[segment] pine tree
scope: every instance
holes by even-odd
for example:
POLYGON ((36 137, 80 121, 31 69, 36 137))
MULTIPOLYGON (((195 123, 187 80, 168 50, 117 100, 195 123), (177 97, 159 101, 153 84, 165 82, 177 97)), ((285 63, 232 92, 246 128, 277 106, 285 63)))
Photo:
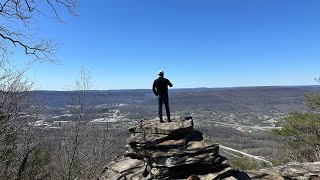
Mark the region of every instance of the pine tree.
POLYGON ((310 110, 306 112, 292 112, 284 119, 279 122, 280 129, 273 129, 273 134, 284 139, 285 143, 285 147, 289 150, 289 159, 297 161, 320 161, 320 92, 312 92, 305 95, 306 105, 310 110))

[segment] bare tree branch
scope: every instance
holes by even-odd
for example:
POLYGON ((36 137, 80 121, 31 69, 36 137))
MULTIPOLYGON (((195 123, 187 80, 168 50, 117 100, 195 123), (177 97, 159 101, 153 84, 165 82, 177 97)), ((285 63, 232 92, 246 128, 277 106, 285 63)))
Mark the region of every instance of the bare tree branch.
POLYGON ((79 0, 48 0, 44 1, 38 0, 7 0, 1 3, 0 4, 0 19, 5 23, 2 25, 0 25, 0 36, 3 40, 11 42, 13 46, 11 47, 15 48, 19 46, 23 48, 25 54, 34 57, 35 61, 49 61, 56 62, 58 59, 55 54, 56 50, 56 44, 52 41, 44 39, 35 40, 36 32, 33 27, 37 27, 37 20, 39 16, 53 17, 58 20, 58 22, 64 23, 61 15, 65 16, 65 12, 75 17, 78 13, 78 8, 79 0))

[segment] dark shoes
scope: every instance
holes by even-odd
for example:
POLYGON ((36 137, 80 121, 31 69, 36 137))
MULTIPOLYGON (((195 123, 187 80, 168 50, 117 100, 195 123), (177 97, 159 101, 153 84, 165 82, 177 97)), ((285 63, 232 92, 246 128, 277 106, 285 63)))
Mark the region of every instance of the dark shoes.
MULTIPOLYGON (((168 122, 172 122, 172 121, 169 116, 167 119, 168 122)), ((163 118, 160 118, 160 123, 164 123, 163 118)))

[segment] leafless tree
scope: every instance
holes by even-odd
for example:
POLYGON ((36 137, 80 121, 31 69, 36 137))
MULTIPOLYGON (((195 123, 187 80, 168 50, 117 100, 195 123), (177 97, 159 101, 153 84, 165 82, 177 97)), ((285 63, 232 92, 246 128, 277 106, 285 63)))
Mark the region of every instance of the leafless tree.
POLYGON ((49 164, 49 150, 37 140, 39 136, 38 132, 26 125, 40 119, 23 111, 31 107, 29 94, 33 87, 33 83, 26 78, 26 72, 29 66, 19 69, 14 66, 12 55, 16 52, 23 51, 30 61, 29 65, 36 61, 44 61, 59 62, 55 54, 57 47, 56 42, 38 35, 40 25, 39 21, 41 17, 46 17, 47 19, 54 18, 60 23, 64 23, 63 19, 68 15, 78 15, 79 0, 1 0, 0 3, 0 179, 47 179, 50 175, 46 165, 49 164))
POLYGON ((44 16, 47 17, 52 17, 63 23, 64 22, 62 16, 65 16, 66 14, 77 15, 79 2, 78 0, 5 0, 0 0, 0 37, 2 40, 0 43, 0 56, 3 56, 12 53, 14 48, 22 48, 25 54, 33 57, 33 61, 51 61, 55 62, 59 59, 55 55, 55 51, 57 47, 54 41, 44 38, 38 37, 37 35, 39 24, 37 23, 40 17, 44 16))
POLYGON ((52 165, 55 170, 53 175, 55 179, 64 179, 69 180, 77 178, 83 178, 84 171, 82 170, 84 165, 84 160, 80 157, 84 154, 81 153, 83 146, 85 140, 87 135, 86 119, 88 114, 88 109, 87 102, 90 95, 89 92, 92 86, 92 80, 90 74, 87 70, 82 67, 79 76, 75 82, 74 86, 65 93, 71 94, 70 98, 68 104, 68 111, 73 115, 68 124, 60 129, 60 136, 56 142, 59 143, 59 148, 52 150, 53 154, 53 158, 52 165))
POLYGON ((21 166, 21 160, 24 158, 28 159, 29 154, 34 150, 27 150, 31 152, 22 155, 19 150, 20 149, 17 143, 17 138, 18 132, 21 132, 28 121, 18 121, 21 114, 28 106, 29 90, 31 90, 33 83, 28 80, 25 76, 25 70, 18 70, 12 66, 10 66, 10 62, 3 56, 0 66, 0 123, 0 178, 10 178, 19 176, 18 169, 20 169, 20 175, 23 170, 23 166, 21 166))
MULTIPOLYGON (((88 92, 91 89, 92 85, 92 80, 90 74, 87 70, 82 67, 78 78, 75 83, 75 89, 74 87, 75 92, 70 102, 72 109, 74 115, 75 113, 75 123, 76 121, 74 134, 72 141, 72 148, 70 152, 69 161, 68 171, 67 175, 67 179, 70 180, 80 175, 74 172, 77 168, 75 167, 76 161, 79 157, 79 147, 83 138, 80 137, 81 133, 80 133, 82 125, 86 122, 84 122, 84 117, 87 113, 86 111, 87 103, 87 99, 89 95, 88 92)), ((79 170, 81 168, 79 167, 78 167, 79 170)))
POLYGON ((51 178, 64 180, 71 179, 95 179, 100 176, 104 166, 114 158, 121 153, 127 134, 123 133, 123 131, 108 129, 107 123, 91 123, 92 114, 95 113, 89 101, 92 99, 93 94, 90 90, 92 86, 92 80, 89 72, 82 67, 74 87, 73 87, 66 92, 70 98, 68 111, 72 115, 69 122, 61 126, 61 128, 48 130, 47 134, 44 136, 50 136, 54 138, 50 140, 51 146, 50 150, 51 158, 51 178))
POLYGON ((36 165, 42 166, 48 161, 47 157, 42 153, 46 153, 46 149, 34 140, 36 136, 33 135, 27 125, 38 118, 32 116, 21 119, 24 110, 30 106, 30 98, 29 93, 34 84, 26 78, 26 73, 28 66, 21 69, 16 68, 13 64, 13 60, 12 55, 17 51, 23 51, 27 57, 31 57, 29 65, 35 61, 48 61, 57 62, 58 58, 54 55, 57 47, 54 41, 42 37, 38 37, 39 20, 42 16, 49 18, 53 17, 59 22, 64 23, 62 17, 68 14, 77 15, 79 0, 2 0, 0 2, 0 179, 28 179, 45 178, 49 174, 40 172, 43 168, 36 165), (43 163, 38 162, 39 157, 43 163), (19 142, 19 136, 23 137, 19 142))

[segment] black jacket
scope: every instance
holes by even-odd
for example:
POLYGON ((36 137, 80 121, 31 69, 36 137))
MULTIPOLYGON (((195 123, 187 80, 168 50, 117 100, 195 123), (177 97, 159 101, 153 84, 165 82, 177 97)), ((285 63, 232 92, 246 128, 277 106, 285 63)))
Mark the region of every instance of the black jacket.
POLYGON ((160 77, 154 81, 152 91, 153 89, 153 91, 156 96, 161 95, 159 96, 166 95, 168 94, 168 86, 172 87, 173 86, 169 80, 163 77, 160 77))

